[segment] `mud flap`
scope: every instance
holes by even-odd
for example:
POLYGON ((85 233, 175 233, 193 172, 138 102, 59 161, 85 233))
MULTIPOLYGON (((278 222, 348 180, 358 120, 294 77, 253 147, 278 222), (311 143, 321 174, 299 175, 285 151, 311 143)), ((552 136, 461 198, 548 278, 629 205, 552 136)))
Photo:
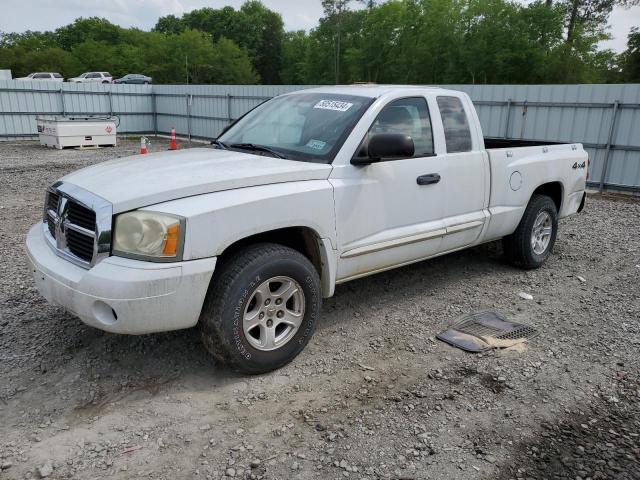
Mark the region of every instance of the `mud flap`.
POLYGON ((586 201, 586 192, 584 192, 583 195, 580 205, 577 211, 577 213, 580 213, 584 208, 586 201))

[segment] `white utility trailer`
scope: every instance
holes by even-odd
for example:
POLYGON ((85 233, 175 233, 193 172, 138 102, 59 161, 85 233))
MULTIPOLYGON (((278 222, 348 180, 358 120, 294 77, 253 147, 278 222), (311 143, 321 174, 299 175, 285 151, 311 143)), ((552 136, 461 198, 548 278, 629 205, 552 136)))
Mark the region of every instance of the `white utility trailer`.
POLYGON ((39 136, 40 144, 44 146, 60 149, 67 147, 116 146, 116 120, 112 117, 55 117, 50 119, 42 118, 37 118, 37 129, 39 136))

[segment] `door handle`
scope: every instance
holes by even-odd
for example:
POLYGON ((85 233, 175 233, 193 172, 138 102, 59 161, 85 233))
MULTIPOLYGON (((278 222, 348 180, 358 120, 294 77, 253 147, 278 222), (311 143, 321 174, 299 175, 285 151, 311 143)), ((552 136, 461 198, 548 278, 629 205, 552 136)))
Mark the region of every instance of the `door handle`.
POLYGON ((441 178, 440 175, 436 173, 431 173, 433 174, 427 174, 417 177, 417 184, 420 185, 425 185, 434 184, 439 182, 441 178))

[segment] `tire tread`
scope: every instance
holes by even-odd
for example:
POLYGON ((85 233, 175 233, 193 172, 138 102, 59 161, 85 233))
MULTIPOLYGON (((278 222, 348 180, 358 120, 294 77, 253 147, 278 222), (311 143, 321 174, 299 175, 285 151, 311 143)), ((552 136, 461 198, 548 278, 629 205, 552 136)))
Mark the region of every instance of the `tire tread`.
POLYGON ((315 268, 307 258, 296 250, 282 245, 269 243, 258 243, 249 246, 235 254, 234 257, 221 264, 218 272, 214 276, 206 296, 199 322, 203 344, 209 353, 218 361, 225 364, 235 370, 240 370, 247 373, 262 373, 263 369, 252 371, 242 364, 232 345, 226 340, 222 326, 222 318, 218 313, 223 311, 230 295, 231 290, 237 278, 241 276, 246 269, 263 262, 265 257, 286 256, 294 256, 297 260, 307 264, 315 271, 315 268))
MULTIPOLYGON (((514 233, 502 239, 503 250, 507 259, 516 266, 523 269, 532 269, 540 267, 542 265, 530 256, 530 232, 527 227, 535 218, 542 209, 546 208, 550 208, 553 214, 554 222, 557 223, 557 213, 555 204, 551 198, 545 195, 537 194, 533 194, 528 204, 517 228, 514 233)), ((558 227, 553 234, 549 251, 552 251, 558 227)))

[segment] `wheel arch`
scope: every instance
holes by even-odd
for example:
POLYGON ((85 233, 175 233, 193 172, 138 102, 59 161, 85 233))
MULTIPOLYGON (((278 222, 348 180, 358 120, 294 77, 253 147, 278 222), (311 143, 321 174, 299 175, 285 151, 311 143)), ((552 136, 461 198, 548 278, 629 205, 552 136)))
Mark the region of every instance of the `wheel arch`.
POLYGON ((558 214, 560 214, 564 192, 564 188, 562 182, 558 181, 552 181, 540 185, 532 191, 531 199, 535 194, 544 195, 550 197, 553 201, 556 207, 558 214))
POLYGON ((294 249, 303 255, 313 264, 321 278, 322 292, 325 298, 332 296, 335 286, 335 263, 333 250, 330 241, 321 237, 318 232, 308 226, 291 226, 261 232, 243 237, 226 246, 218 256, 218 266, 222 265, 234 257, 237 252, 251 245, 259 243, 274 243, 294 249))

